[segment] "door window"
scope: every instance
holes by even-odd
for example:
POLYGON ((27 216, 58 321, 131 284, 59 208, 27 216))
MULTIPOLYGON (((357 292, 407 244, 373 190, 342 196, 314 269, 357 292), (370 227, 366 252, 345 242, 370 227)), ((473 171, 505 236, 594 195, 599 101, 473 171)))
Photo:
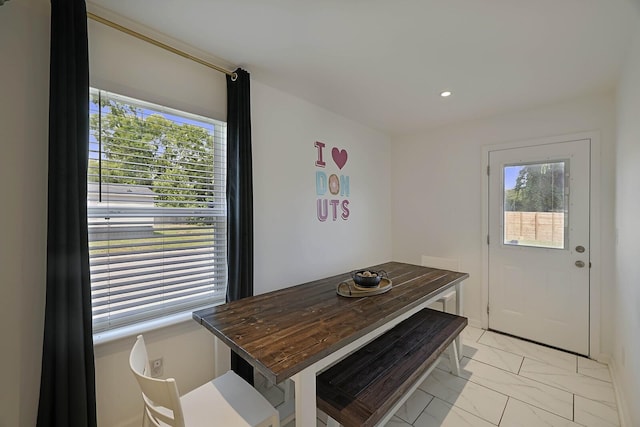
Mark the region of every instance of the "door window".
POLYGON ((504 215, 503 242, 506 245, 526 246, 559 249, 564 249, 568 214, 568 192, 565 186, 565 178, 568 171, 568 161, 564 160, 545 163, 532 163, 504 165, 503 170, 504 195, 503 211, 504 215))

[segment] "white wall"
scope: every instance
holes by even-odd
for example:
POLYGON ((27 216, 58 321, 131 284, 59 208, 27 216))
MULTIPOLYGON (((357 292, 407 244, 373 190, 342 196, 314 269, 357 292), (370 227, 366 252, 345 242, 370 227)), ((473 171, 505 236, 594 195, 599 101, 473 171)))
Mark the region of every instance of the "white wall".
POLYGON ((390 207, 390 169, 388 163, 390 152, 389 139, 383 135, 294 97, 257 82, 252 81, 252 115, 254 171, 255 249, 255 292, 260 293, 391 260, 390 207), (350 180, 349 217, 346 221, 340 219, 321 222, 316 218, 316 170, 322 170, 328 175, 334 173, 348 175, 350 180), (332 146, 347 150, 348 161, 340 172, 331 158, 332 146), (323 169, 316 168, 317 151, 314 147, 315 140, 326 143, 323 156, 327 166, 323 169))
POLYGON ((635 35, 626 65, 618 88, 617 119, 616 219, 616 234, 618 239, 616 250, 616 269, 617 275, 612 294, 614 327, 613 362, 614 372, 622 393, 621 405, 625 413, 627 425, 632 426, 640 425, 640 408, 637 404, 640 400, 640 300, 640 265, 638 261, 640 236, 640 32, 640 19, 638 19, 635 35))
MULTIPOLYGON (((218 72, 181 57, 92 20, 88 20, 90 64, 90 84, 94 87, 184 111, 220 120, 226 120, 226 82, 224 74, 218 72)), ((198 51, 193 53, 203 56, 198 51)))
POLYGON ((613 94, 599 94, 556 105, 503 115, 498 117, 457 124, 429 132, 404 137, 394 141, 392 168, 392 222, 394 258, 400 261, 419 263, 422 255, 460 259, 461 270, 469 273, 470 277, 465 283, 465 312, 475 324, 479 325, 481 318, 482 249, 487 237, 482 235, 481 186, 483 176, 481 152, 483 146, 508 142, 594 130, 601 133, 602 178, 601 183, 602 277, 607 279, 603 281, 602 322, 602 351, 611 352, 611 306, 609 294, 613 272, 613 243, 614 141, 615 106, 613 94))
MULTIPOLYGON (((254 181, 255 253, 255 292, 260 293, 389 259, 391 254, 390 237, 390 175, 385 163, 390 151, 388 138, 308 103, 252 80, 252 122, 254 181), (326 156, 328 173, 331 146, 347 149, 349 158, 342 172, 350 174, 350 219, 321 223, 316 219, 315 164, 317 152, 313 145, 316 140, 327 142, 326 156)), ((226 120, 226 83, 224 75, 94 22, 89 22, 91 84, 95 87, 221 120, 226 120)), ((144 334, 151 358, 163 356, 165 376, 175 376, 182 393, 214 377, 214 336, 191 320, 184 323, 144 334)), ((141 400, 128 366, 128 354, 135 338, 132 336, 96 346, 96 376, 99 426, 139 425, 141 400)))
POLYGON ((0 273, 0 336, 2 340, 0 355, 0 426, 6 427, 35 425, 40 379, 41 346, 43 333, 46 235, 49 41, 49 2, 45 0, 11 1, 0 7, 0 166, 0 273))

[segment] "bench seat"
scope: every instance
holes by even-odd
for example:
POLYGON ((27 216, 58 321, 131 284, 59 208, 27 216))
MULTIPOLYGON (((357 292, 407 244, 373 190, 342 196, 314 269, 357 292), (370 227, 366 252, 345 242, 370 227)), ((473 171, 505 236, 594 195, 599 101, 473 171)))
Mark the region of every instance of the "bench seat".
POLYGON ((468 323, 466 318, 451 314, 425 308, 397 325, 357 351, 317 376, 317 406, 334 420, 346 427, 375 426, 402 400, 419 385, 418 382, 434 368, 441 354, 450 346, 455 351, 455 345, 450 345, 468 323))

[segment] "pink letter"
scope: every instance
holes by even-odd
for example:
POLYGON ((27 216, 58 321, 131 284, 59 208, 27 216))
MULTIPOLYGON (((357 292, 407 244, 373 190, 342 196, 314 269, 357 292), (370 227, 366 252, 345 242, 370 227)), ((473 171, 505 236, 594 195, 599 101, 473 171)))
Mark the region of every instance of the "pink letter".
POLYGON ((347 220, 349 216, 350 212, 348 208, 349 202, 348 200, 343 200, 341 204, 341 207, 343 212, 341 216, 343 220, 347 220))
POLYGON ((333 209, 332 211, 333 213, 333 221, 336 221, 337 217, 337 207, 339 203, 339 200, 337 199, 333 199, 329 201, 333 209))
POLYGON ((328 208, 327 199, 318 199, 317 202, 317 214, 318 220, 322 222, 326 221, 326 220, 328 216, 328 208))
POLYGON ((316 141, 314 145, 318 150, 318 159, 315 163, 316 167, 321 167, 325 168, 326 164, 323 160, 322 153, 323 148, 325 147, 325 144, 321 142, 317 141, 316 141))

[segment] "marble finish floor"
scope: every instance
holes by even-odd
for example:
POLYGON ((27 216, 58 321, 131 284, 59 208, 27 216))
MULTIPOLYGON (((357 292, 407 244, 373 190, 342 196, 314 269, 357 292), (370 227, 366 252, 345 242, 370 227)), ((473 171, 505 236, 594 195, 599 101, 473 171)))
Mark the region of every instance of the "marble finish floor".
MULTIPOLYGON (((584 427, 618 427, 619 423, 614 390, 608 367, 595 361, 493 332, 467 326, 462 333, 464 347, 460 376, 454 376, 448 372, 448 361, 444 360, 419 387, 388 423, 386 427, 537 427, 541 426, 584 427)), ((256 386, 275 407, 283 404, 284 395, 281 387, 268 384, 262 377, 257 377, 256 386)), ((325 427, 326 415, 318 411, 317 427, 325 427)), ((295 427, 295 421, 287 422, 283 427, 295 427)))

